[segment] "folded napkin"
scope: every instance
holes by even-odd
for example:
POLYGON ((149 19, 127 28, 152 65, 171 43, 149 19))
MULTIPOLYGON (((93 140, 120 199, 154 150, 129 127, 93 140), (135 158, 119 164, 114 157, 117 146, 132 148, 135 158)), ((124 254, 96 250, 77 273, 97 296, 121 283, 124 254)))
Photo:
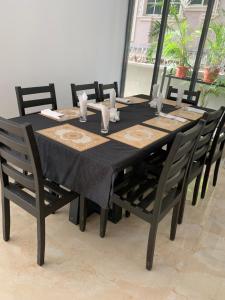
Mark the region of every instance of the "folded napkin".
POLYGON ((159 85, 158 84, 154 84, 153 87, 152 95, 152 99, 157 98, 159 89, 159 85))
POLYGON ((184 123, 188 121, 184 118, 183 118, 176 116, 168 114, 162 113, 162 111, 159 115, 159 116, 173 120, 174 120, 184 123))
MULTIPOLYGON (((88 103, 96 103, 96 99, 90 99, 92 100, 88 100, 88 103)), ((79 102, 77 103, 78 107, 80 107, 80 103, 79 102)))
POLYGON ((116 93, 114 89, 110 91, 110 108, 115 108, 116 100, 116 93))
POLYGON ((52 118, 58 120, 59 120, 65 115, 62 113, 60 113, 56 111, 53 111, 49 109, 45 109, 41 111, 41 115, 52 118))
POLYGON ((184 110, 191 112, 200 113, 198 114, 203 114, 206 112, 204 110, 192 107, 188 107, 184 110))
POLYGON ((153 100, 149 102, 150 107, 153 108, 157 108, 157 98, 153 98, 153 100))
POLYGON ((131 104, 131 101, 129 99, 123 98, 118 98, 117 96, 116 101, 116 102, 124 104, 131 104))

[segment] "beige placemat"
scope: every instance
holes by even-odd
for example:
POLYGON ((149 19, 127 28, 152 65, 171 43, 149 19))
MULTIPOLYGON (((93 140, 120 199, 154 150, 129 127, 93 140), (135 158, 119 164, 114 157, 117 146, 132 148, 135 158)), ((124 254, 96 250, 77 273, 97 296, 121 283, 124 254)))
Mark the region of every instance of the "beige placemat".
POLYGON ((160 117, 158 117, 145 121, 144 124, 150 125, 159 128, 164 129, 169 131, 173 131, 187 124, 190 121, 188 121, 184 123, 180 122, 176 120, 173 120, 159 116, 160 117))
POLYGON ((69 124, 66 124, 62 125, 38 131, 37 132, 47 137, 63 144, 79 151, 84 151, 88 149, 92 148, 107 142, 109 141, 108 139, 92 133, 71 125, 69 124))
POLYGON ((150 128, 140 125, 136 125, 134 126, 126 129, 110 135, 107 137, 129 145, 138 148, 143 148, 148 145, 149 145, 167 135, 169 134, 162 131, 150 128))
MULTIPOLYGON (((80 109, 78 108, 66 108, 64 109, 60 109, 56 111, 64 114, 64 115, 61 119, 60 117, 60 121, 65 121, 80 117, 80 109)), ((87 111, 87 116, 92 115, 96 114, 95 113, 90 111, 87 111)))
MULTIPOLYGON (((125 104, 116 102, 115 107, 118 109, 123 108, 128 106, 125 104)), ((110 107, 110 101, 108 100, 103 101, 105 102, 101 102, 108 107, 110 107)))
POLYGON ((129 99, 131 103, 128 104, 139 104, 144 103, 150 101, 147 99, 145 99, 137 97, 127 97, 125 98, 129 99))
MULTIPOLYGON (((176 106, 176 101, 171 100, 167 99, 164 99, 163 102, 163 104, 166 104, 172 106, 176 106)), ((186 103, 182 103, 182 104, 184 107, 188 107, 192 105, 186 103)))
POLYGON ((203 114, 201 114, 194 112, 190 112, 186 110, 182 109, 177 109, 179 110, 176 110, 170 113, 169 114, 181 117, 186 119, 193 120, 197 120, 201 118, 202 118, 203 114))
MULTIPOLYGON (((67 108, 63 109, 59 109, 55 111, 61 113, 62 113, 65 115, 57 119, 50 116, 46 116, 46 114, 44 117, 52 119, 59 122, 62 122, 77 118, 81 117, 80 116, 80 109, 78 108, 67 108)), ((87 111, 87 115, 93 115, 96 113, 89 111, 87 111)), ((40 114, 41 116, 41 113, 40 114)))

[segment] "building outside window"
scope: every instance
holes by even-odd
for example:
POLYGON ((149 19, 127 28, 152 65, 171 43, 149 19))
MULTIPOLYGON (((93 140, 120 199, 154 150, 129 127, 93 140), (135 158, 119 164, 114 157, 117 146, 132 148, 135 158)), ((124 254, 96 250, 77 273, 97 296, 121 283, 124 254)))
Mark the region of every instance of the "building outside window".
MULTIPOLYGON (((160 15, 162 12, 162 1, 160 0, 147 0, 146 3, 146 15, 160 15)), ((190 0, 189 3, 189 5, 192 5, 205 6, 208 4, 208 0, 190 0)), ((172 0, 171 3, 173 5, 177 7, 178 11, 179 11, 181 3, 181 1, 179 0, 172 0)))
MULTIPOLYGON (((160 0, 148 0, 146 4, 146 15, 154 15, 161 14, 162 12, 162 1, 160 0)), ((172 4, 177 6, 177 7, 179 11, 180 4, 180 0, 172 0, 171 2, 172 4)))

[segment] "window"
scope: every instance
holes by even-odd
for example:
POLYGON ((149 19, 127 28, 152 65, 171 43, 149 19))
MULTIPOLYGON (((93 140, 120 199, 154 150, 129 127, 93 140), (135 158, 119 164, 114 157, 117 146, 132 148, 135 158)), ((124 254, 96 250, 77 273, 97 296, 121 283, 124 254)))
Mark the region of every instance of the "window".
POLYGON ((189 4, 194 5, 202 5, 203 6, 208 4, 208 0, 191 0, 191 3, 189 4))
MULTIPOLYGON (((146 13, 148 15, 154 15, 161 14, 162 12, 163 1, 161 0, 147 0, 146 13)), ((180 5, 180 0, 172 0, 171 3, 171 4, 176 6, 179 11, 180 5)))
MULTIPOLYGON (((163 1, 161 0, 147 0, 146 10, 146 14, 148 15, 152 15, 161 14, 162 12, 162 5, 163 1)), ((190 5, 206 6, 207 5, 209 0, 190 0, 190 5)), ((177 7, 177 8, 179 12, 180 6, 180 0, 172 0, 171 3, 173 5, 177 7)))

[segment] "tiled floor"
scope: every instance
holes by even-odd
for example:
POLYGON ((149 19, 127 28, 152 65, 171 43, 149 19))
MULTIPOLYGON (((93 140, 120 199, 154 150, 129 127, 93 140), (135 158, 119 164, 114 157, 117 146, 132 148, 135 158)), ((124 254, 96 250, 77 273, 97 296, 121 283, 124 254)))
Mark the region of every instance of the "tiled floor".
POLYGON ((81 233, 77 227, 68 222, 68 207, 47 219, 46 263, 43 268, 36 265, 36 228, 35 220, 14 205, 12 205, 11 239, 7 244, 0 239, 0 300, 13 299, 17 300, 56 299, 75 299, 82 300, 87 299, 110 300, 131 299, 142 300, 149 299, 156 300, 160 299, 175 300, 185 299, 196 300, 225 300, 225 168, 223 164, 217 187, 213 189, 210 184, 205 201, 199 201, 197 207, 192 207, 188 201, 183 225, 178 228, 176 240, 172 243, 169 239, 169 217, 162 222, 158 234, 153 271, 149 272, 145 270, 145 263, 146 245, 149 226, 145 223, 133 216, 128 219, 123 219, 119 225, 109 224, 106 239, 100 239, 98 235, 99 217, 95 214, 89 219, 86 233, 81 233))

